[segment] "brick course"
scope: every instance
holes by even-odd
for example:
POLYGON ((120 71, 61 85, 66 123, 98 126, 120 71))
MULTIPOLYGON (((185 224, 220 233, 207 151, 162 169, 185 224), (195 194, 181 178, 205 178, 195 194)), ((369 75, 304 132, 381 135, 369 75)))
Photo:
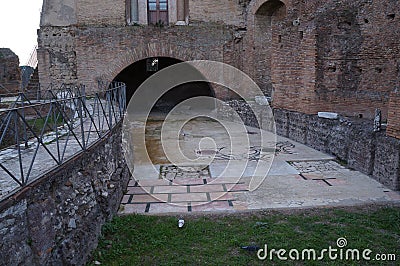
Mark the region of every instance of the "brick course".
MULTIPOLYGON (((67 27, 42 26, 39 33, 39 72, 41 83, 95 83, 99 79, 111 80, 127 66, 146 57, 165 56, 183 60, 206 59, 224 62, 239 68, 255 80, 265 94, 273 95, 273 107, 315 115, 318 111, 332 111, 346 116, 372 119, 376 108, 381 108, 384 121, 388 116, 388 107, 390 94, 399 83, 400 25, 400 7, 396 0, 372 1, 359 0, 329 1, 313 0, 307 1, 291 0, 259 0, 189 1, 190 25, 161 27, 147 26, 126 26, 125 1, 105 1, 81 0, 76 2, 77 23, 67 27)), ((391 117, 388 133, 393 135, 395 125, 391 117)))

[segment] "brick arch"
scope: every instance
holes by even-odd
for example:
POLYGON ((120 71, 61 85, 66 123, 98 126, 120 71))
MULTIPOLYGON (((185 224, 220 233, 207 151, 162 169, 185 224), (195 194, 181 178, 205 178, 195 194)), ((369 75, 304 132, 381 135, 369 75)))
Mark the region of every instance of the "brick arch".
POLYGON ((209 59, 202 53, 193 49, 174 46, 170 44, 150 43, 144 48, 135 47, 134 49, 118 54, 113 61, 109 63, 110 67, 108 71, 99 76, 103 81, 111 81, 123 70, 130 65, 138 61, 151 57, 169 57, 177 59, 182 61, 201 60, 205 60, 209 59))

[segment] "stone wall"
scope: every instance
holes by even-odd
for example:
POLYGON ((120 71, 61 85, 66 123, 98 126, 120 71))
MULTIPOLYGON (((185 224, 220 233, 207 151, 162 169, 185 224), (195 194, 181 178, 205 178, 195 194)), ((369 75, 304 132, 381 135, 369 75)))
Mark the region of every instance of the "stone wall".
POLYGON ((46 175, 0 203, 0 261, 0 265, 84 265, 87 261, 92 250, 96 247, 101 227, 106 221, 110 220, 117 211, 129 178, 129 173, 123 158, 121 148, 121 126, 117 126, 111 133, 88 149, 55 170, 46 175))
POLYGON ((75 30, 71 27, 41 27, 38 40, 38 51, 37 49, 39 78, 42 87, 46 88, 50 86, 50 84, 75 84, 78 80, 76 66, 76 59, 75 30))
POLYGON ((0 48, 0 83, 3 87, 0 86, 0 94, 4 94, 13 93, 20 91, 21 87, 21 72, 19 66, 19 58, 14 52, 7 48, 0 48))
POLYGON ((336 156, 338 160, 345 164, 350 168, 366 174, 393 190, 400 190, 400 139, 386 136, 385 131, 377 132, 373 132, 373 121, 366 119, 358 119, 343 117, 339 119, 335 120, 320 118, 316 115, 312 115, 280 109, 274 109, 272 113, 264 106, 258 104, 254 101, 247 101, 233 100, 224 105, 219 105, 219 118, 231 121, 236 121, 228 110, 231 108, 237 112, 244 123, 249 126, 258 127, 278 134, 311 147, 317 150, 336 156))
POLYGON ((371 176, 388 187, 395 190, 400 190, 400 140, 386 136, 385 132, 373 132, 373 120, 347 118, 343 117, 337 120, 332 120, 320 118, 316 115, 311 115, 279 109, 275 109, 274 113, 277 134, 284 136, 326 153, 334 155, 349 167, 371 176))
POLYGON ((398 139, 400 139, 400 92, 396 91, 391 94, 390 99, 389 106, 388 121, 388 125, 387 132, 388 136, 394 137, 398 139))

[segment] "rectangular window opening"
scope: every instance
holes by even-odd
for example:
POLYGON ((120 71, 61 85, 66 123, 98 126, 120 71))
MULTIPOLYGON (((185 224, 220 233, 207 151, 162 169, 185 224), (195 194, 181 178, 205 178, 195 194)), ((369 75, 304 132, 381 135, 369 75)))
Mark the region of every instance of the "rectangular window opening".
POLYGON ((158 25, 158 24, 163 25, 167 25, 169 24, 168 17, 168 0, 148 0, 148 22, 149 24, 158 25))

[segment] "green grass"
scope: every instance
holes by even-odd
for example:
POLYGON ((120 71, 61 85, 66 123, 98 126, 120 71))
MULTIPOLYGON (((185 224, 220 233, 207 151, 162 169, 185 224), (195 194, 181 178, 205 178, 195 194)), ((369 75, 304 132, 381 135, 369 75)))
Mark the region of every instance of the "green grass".
POLYGON ((45 125, 45 129, 44 132, 48 132, 54 130, 54 126, 58 126, 62 125, 64 121, 62 116, 60 115, 58 115, 55 120, 53 116, 52 116, 48 118, 47 123, 45 123, 46 121, 46 117, 29 120, 27 122, 32 128, 35 132, 36 134, 40 134, 40 133, 45 125))
MULTIPOLYGON (((54 131, 56 126, 61 126, 65 122, 62 116, 58 115, 55 119, 53 116, 49 117, 46 124, 46 117, 27 120, 27 124, 29 125, 31 129, 25 125, 25 129, 27 134, 28 139, 34 138, 34 135, 40 136, 40 135, 44 127, 43 134, 54 131)), ((0 149, 6 148, 16 144, 15 137, 10 129, 14 129, 13 125, 14 121, 10 124, 10 128, 5 137, 0 145, 0 149)), ((22 121, 20 121, 19 129, 19 138, 21 145, 24 141, 24 125, 22 121)))
POLYGON ((92 263, 98 261, 105 265, 289 265, 344 265, 400 265, 400 207, 366 207, 347 209, 323 209, 296 211, 270 211, 229 215, 185 216, 185 226, 181 230, 177 226, 177 217, 165 216, 148 216, 136 215, 117 217, 103 227, 103 234, 100 240, 98 248, 94 251, 92 263), (257 245, 263 247, 266 243, 270 249, 300 249, 312 248, 319 251, 330 246, 336 249, 336 240, 341 237, 345 237, 348 242, 347 248, 364 250, 369 247, 373 252, 371 257, 378 253, 396 253, 398 262, 377 263, 362 261, 334 261, 326 260, 322 262, 304 261, 278 261, 276 257, 273 261, 268 260, 262 261, 258 260, 256 253, 242 250, 240 246, 257 245))

